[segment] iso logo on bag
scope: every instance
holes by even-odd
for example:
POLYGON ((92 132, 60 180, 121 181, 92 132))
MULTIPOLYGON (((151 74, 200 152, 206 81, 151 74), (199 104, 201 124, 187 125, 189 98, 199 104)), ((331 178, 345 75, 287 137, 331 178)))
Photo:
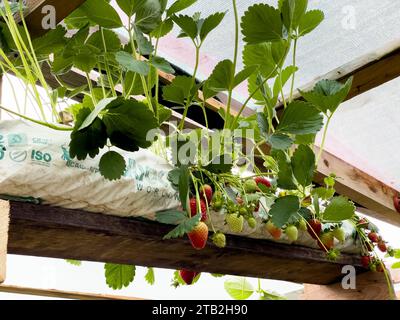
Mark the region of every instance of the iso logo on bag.
POLYGON ((50 154, 45 152, 34 150, 32 150, 31 155, 31 160, 38 164, 48 166, 50 166, 50 164, 52 160, 52 158, 50 154))

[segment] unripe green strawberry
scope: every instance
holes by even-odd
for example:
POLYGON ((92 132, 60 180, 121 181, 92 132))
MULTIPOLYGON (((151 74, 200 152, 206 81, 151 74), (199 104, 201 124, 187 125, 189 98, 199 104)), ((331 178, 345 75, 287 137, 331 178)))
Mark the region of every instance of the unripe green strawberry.
POLYGON ((279 240, 280 239, 282 234, 282 230, 281 229, 276 227, 272 222, 273 221, 268 221, 266 225, 266 228, 267 230, 272 236, 275 240, 279 240))
POLYGON ((343 229, 341 228, 336 228, 333 230, 333 234, 334 236, 339 242, 344 243, 346 239, 345 238, 345 233, 343 229))
POLYGON ((285 232, 289 240, 293 242, 298 240, 298 231, 297 227, 293 225, 289 225, 285 230, 285 232))
POLYGON ((256 182, 253 180, 246 180, 244 184, 243 185, 244 191, 247 193, 254 193, 258 191, 258 187, 256 182))
POLYGON ((256 219, 254 217, 250 217, 247 221, 248 224, 250 228, 254 229, 256 226, 256 219))
POLYGON ((249 213, 248 212, 247 208, 242 206, 242 207, 239 208, 239 213, 240 215, 245 216, 249 213))
POLYGON ((226 221, 229 227, 232 232, 238 233, 242 232, 244 223, 244 218, 243 216, 239 216, 236 214, 227 214, 225 218, 226 221))
POLYGON ((218 231, 213 235, 212 240, 215 245, 220 248, 224 248, 226 245, 226 237, 223 233, 218 231))
POLYGON ((212 207, 214 211, 220 211, 222 209, 223 205, 223 204, 222 200, 216 200, 212 202, 212 207))
POLYGON ((305 219, 301 218, 301 219, 298 224, 299 229, 302 231, 307 231, 307 223, 305 219))

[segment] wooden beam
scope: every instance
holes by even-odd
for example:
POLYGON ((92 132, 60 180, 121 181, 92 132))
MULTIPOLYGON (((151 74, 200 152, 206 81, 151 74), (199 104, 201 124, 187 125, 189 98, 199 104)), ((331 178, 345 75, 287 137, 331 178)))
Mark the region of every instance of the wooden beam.
POLYGON ((46 33, 48 30, 43 28, 42 24, 43 18, 49 13, 45 9, 46 6, 52 6, 55 8, 56 18, 56 23, 60 22, 72 12, 87 0, 70 0, 66 1, 54 0, 27 0, 26 3, 27 7, 27 11, 25 15, 25 20, 31 35, 36 36, 40 36, 46 33))
POLYGON ((356 289, 351 289, 345 290, 340 283, 325 286, 317 285, 305 284, 304 289, 304 293, 302 297, 305 300, 388 300, 395 297, 393 286, 390 283, 390 289, 383 273, 377 273, 367 272, 356 277, 356 289))
POLYGON ((7 293, 27 295, 46 297, 59 298, 63 299, 84 300, 135 300, 135 301, 144 299, 132 297, 101 294, 86 293, 69 291, 65 291, 53 289, 43 289, 24 287, 9 285, 0 285, 0 292, 7 293))
MULTIPOLYGON (((358 204, 369 209, 368 214, 374 217, 398 226, 400 226, 400 215, 394 207, 393 197, 398 193, 398 191, 350 164, 325 151, 322 155, 321 159, 318 165, 317 173, 314 179, 317 183, 323 184, 323 178, 334 172, 338 177, 335 187, 336 191, 340 194, 345 195, 358 204)), ((319 148, 315 146, 315 151, 319 153, 319 148)))
POLYGON ((9 203, 7 202, 2 201, 1 203, 0 201, 0 283, 4 282, 6 274, 6 268, 7 248, 8 235, 9 215, 9 203))
POLYGON ((210 241, 204 250, 197 251, 192 248, 187 238, 170 240, 162 240, 163 236, 171 230, 171 226, 137 218, 125 218, 48 206, 14 202, 10 202, 10 224, 8 252, 14 254, 127 264, 175 269, 185 268, 205 272, 257 277, 290 281, 302 283, 331 284, 341 279, 341 270, 344 265, 354 265, 360 273, 366 272, 359 264, 360 258, 356 255, 342 254, 340 260, 334 263, 328 261, 321 250, 277 243, 263 240, 227 235, 227 248, 221 249, 217 248, 210 241))

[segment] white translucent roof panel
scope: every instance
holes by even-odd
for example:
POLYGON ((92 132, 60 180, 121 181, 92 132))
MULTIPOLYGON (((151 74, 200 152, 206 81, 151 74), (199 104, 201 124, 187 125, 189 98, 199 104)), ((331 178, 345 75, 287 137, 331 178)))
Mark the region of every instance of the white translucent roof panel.
POLYGON ((385 84, 356 97, 342 104, 332 120, 328 133, 325 149, 347 162, 365 171, 373 176, 400 191, 400 96, 399 92, 400 84, 400 77, 385 84))
MULTIPOLYGON (((324 11, 326 16, 325 21, 312 33, 301 39, 298 51, 298 64, 300 68, 297 78, 296 87, 301 87, 315 78, 328 72, 360 56, 370 52, 396 39, 400 39, 399 27, 400 23, 398 16, 400 9, 400 1, 386 0, 355 0, 351 1, 345 0, 309 0, 309 9, 317 8, 324 11)), ((232 58, 233 54, 234 34, 234 21, 232 9, 232 2, 228 0, 200 0, 184 12, 191 15, 195 12, 201 12, 204 17, 217 11, 228 11, 227 15, 217 30, 211 33, 202 50, 201 64, 199 77, 204 79, 208 76, 217 62, 223 59, 232 58)), ((187 71, 192 72, 194 61, 194 51, 191 42, 186 39, 176 39, 175 35, 180 31, 175 29, 173 33, 162 40, 160 46, 161 54, 187 71)), ((277 0, 237 0, 240 16, 251 5, 257 3, 267 3, 277 5, 277 0)), ((239 98, 247 94, 246 86, 242 86, 237 93, 239 98)))

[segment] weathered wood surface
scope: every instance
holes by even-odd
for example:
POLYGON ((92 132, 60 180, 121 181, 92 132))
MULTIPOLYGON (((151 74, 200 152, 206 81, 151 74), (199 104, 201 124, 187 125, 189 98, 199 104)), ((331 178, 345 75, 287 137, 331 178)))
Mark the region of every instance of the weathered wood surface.
POLYGON ((6 285, 2 284, 4 285, 0 285, 0 292, 6 293, 27 295, 56 298, 66 299, 81 300, 144 300, 144 299, 126 296, 122 296, 101 294, 88 293, 69 291, 65 291, 53 289, 44 289, 24 287, 11 285, 6 285))
POLYGON ((377 273, 367 272, 356 277, 356 289, 344 290, 340 282, 330 285, 323 286, 319 285, 305 284, 304 289, 304 293, 302 297, 305 300, 388 300, 396 296, 392 285, 387 283, 383 273, 377 273))
POLYGON ((26 0, 27 12, 25 16, 25 20, 28 27, 32 35, 39 36, 44 34, 49 30, 43 28, 43 20, 49 12, 42 9, 46 9, 46 6, 51 6, 55 8, 55 17, 56 23, 60 22, 83 3, 87 0, 26 0))
POLYGON ((7 245, 8 237, 9 212, 9 203, 4 201, 0 201, 0 283, 1 283, 5 280, 6 272, 7 245))
POLYGON ((126 264, 176 269, 183 268, 214 273, 257 277, 290 281, 301 283, 328 284, 336 282, 341 279, 342 266, 350 264, 355 266, 360 273, 366 271, 359 266, 359 257, 344 253, 337 263, 328 262, 321 250, 275 243, 268 241, 235 236, 227 236, 227 247, 223 249, 216 248, 210 240, 205 250, 197 251, 192 248, 187 238, 170 240, 161 239, 173 227, 142 219, 118 217, 48 206, 14 202, 10 202, 10 227, 8 249, 10 253, 14 254, 126 264))
MULTIPOLYGON (((387 185, 354 166, 349 164, 330 153, 325 151, 322 156, 317 169, 317 173, 314 179, 317 183, 323 183, 323 178, 332 173, 336 174, 338 178, 335 187, 336 191, 340 194, 345 195, 358 204, 369 209, 368 214, 379 219, 395 225, 400 226, 400 215, 394 207, 393 198, 398 192, 391 187, 387 185)), ((319 152, 319 148, 315 147, 316 152, 319 152)))

